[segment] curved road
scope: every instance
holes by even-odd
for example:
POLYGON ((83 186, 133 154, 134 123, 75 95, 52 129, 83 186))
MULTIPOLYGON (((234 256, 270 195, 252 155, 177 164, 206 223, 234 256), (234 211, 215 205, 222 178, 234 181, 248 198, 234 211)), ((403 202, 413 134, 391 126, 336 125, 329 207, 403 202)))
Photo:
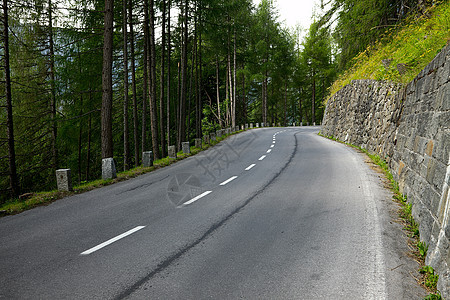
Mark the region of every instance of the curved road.
POLYGON ((353 149, 317 136, 318 127, 301 127, 255 129, 231 137, 214 147, 171 166, 128 181, 60 200, 48 206, 0 219, 0 299, 11 299, 340 299, 420 299, 424 294, 408 273, 416 267, 407 256, 406 238, 392 218, 396 209, 378 174, 364 162, 364 157, 353 149))

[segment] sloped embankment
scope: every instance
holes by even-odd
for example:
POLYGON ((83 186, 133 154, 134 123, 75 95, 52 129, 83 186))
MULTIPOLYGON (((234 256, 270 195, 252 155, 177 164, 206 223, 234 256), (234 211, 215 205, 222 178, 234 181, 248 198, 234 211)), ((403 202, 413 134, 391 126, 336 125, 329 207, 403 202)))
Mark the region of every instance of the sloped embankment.
POLYGON ((407 196, 408 200, 413 206, 413 216, 418 221, 421 239, 429 245, 426 263, 434 268, 440 276, 438 286, 444 298, 450 299, 450 253, 449 249, 450 231, 449 217, 450 209, 450 45, 447 45, 419 75, 406 86, 389 82, 369 80, 355 80, 343 88, 328 100, 323 122, 322 133, 364 148, 370 152, 375 153, 387 161, 395 178, 399 183, 401 192, 407 196))

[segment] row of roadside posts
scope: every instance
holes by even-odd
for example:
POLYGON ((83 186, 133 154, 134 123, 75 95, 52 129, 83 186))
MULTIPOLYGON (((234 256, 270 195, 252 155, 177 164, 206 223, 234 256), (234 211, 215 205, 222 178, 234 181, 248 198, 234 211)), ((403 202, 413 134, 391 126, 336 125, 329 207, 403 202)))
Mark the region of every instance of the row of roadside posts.
MULTIPOLYGON (((201 138, 195 138, 195 147, 201 149, 202 147, 202 143, 209 145, 218 138, 232 134, 239 131, 244 131, 249 129, 266 127, 270 127, 270 124, 258 123, 248 123, 240 126, 225 128, 227 129, 221 129, 203 136, 203 142, 201 138)), ((59 191, 73 191, 71 176, 71 169, 58 169, 56 172, 57 186, 59 191)), ((109 179, 116 178, 116 171, 113 158, 107 158, 102 160, 102 179, 109 179)), ((149 167, 153 166, 153 161, 154 159, 152 151, 144 151, 142 158, 143 167, 149 167)), ((168 147, 168 158, 177 159, 177 153, 175 144, 168 147)), ((184 154, 190 154, 190 142, 183 142, 181 149, 184 154)), ((277 123, 278 127, 282 127, 280 123, 277 123)), ((272 127, 275 127, 275 123, 272 123, 272 127)), ((294 122, 291 126, 297 126, 294 122)), ((303 126, 302 122, 299 126, 303 126)), ((306 126, 310 126, 308 122, 306 126)), ((316 126, 315 122, 312 126, 316 126)))

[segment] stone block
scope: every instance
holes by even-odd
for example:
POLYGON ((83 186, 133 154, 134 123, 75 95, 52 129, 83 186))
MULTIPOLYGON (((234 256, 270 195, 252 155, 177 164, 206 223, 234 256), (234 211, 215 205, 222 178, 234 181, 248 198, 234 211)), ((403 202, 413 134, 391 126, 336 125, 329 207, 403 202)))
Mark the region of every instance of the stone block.
POLYGON ((253 123, 250 123, 250 127, 252 130, 253 127, 253 123))
POLYGON ((245 130, 249 129, 248 128, 248 124, 245 124, 245 130))
POLYGON ((211 143, 212 141, 216 141, 216 134, 214 133, 210 133, 210 139, 211 143))
POLYGON ((195 141, 195 147, 201 149, 202 147, 202 139, 198 138, 196 138, 195 141))
POLYGON ((190 154, 190 143, 188 142, 182 142, 182 150, 184 154, 190 154))
POLYGON ((149 167, 153 166, 153 160, 154 160, 153 156, 153 152, 151 151, 144 151, 142 155, 143 167, 149 167))
POLYGON ((176 159, 177 157, 176 147, 173 145, 172 145, 168 147, 168 154, 169 158, 171 158, 176 159))
POLYGON ((216 137, 220 138, 222 135, 222 130, 217 130, 216 133, 216 137))
POLYGON ((203 138, 204 143, 206 144, 210 144, 210 136, 208 135, 204 135, 203 138))
POLYGON ((61 191, 73 191, 71 177, 71 169, 58 169, 57 171, 56 169, 57 187, 60 192, 61 191))
POLYGON ((109 179, 113 179, 117 177, 115 163, 113 158, 105 158, 103 159, 102 160, 102 179, 106 180, 109 179))
POLYGON ((256 123, 256 128, 259 128, 259 123, 256 123))

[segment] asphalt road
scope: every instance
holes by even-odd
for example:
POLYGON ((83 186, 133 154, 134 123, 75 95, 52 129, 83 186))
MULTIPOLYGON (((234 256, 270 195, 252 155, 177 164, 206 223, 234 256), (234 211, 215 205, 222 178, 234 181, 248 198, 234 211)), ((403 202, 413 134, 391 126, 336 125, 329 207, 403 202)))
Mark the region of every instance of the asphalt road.
POLYGON ((117 184, 60 200, 50 205, 0 219, 0 298, 7 299, 347 299, 419 299, 424 295, 410 274, 416 267, 407 254, 406 238, 395 220, 395 206, 379 175, 366 164, 362 155, 350 148, 318 136, 319 127, 255 129, 233 136, 213 148, 163 169, 117 184))

